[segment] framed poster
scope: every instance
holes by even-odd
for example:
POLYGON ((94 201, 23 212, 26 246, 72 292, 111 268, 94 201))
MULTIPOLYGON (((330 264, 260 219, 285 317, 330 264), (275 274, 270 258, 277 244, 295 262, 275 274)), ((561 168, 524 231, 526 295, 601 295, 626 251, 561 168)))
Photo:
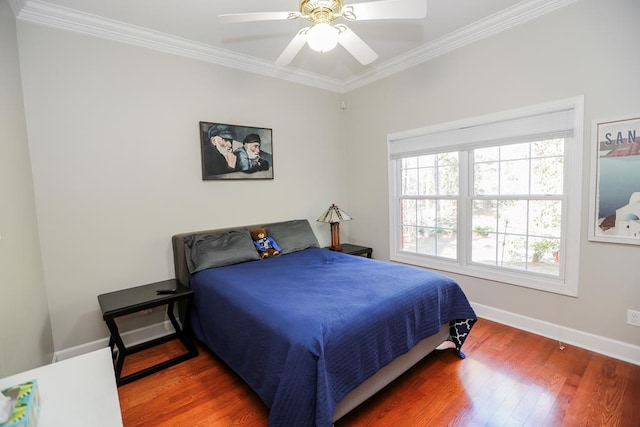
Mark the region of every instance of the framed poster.
POLYGON ((592 139, 594 150, 592 154, 592 172, 589 239, 597 241, 640 245, 640 113, 608 120, 597 121, 593 123, 592 139))
POLYGON ((272 129, 200 121, 199 125, 203 180, 242 179, 273 179, 273 152, 272 129))

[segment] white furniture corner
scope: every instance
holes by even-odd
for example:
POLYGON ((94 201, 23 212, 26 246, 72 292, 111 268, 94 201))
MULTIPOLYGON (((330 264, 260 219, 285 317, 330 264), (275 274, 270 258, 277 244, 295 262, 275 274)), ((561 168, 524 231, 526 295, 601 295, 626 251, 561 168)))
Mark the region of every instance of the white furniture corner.
POLYGON ((0 390, 31 380, 37 380, 40 397, 40 411, 38 427, 87 427, 119 427, 123 426, 111 353, 109 347, 47 365, 0 379, 0 390))

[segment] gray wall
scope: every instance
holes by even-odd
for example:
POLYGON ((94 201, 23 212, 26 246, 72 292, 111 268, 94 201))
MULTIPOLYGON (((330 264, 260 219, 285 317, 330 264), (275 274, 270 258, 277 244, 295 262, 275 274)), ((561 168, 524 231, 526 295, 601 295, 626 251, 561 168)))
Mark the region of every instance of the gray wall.
POLYGON ((37 227, 35 205, 23 104, 14 15, 6 1, 0 1, 0 236, 0 378, 50 362, 53 355, 53 341, 45 289, 37 227))
POLYGON ((329 238, 329 227, 314 220, 333 202, 346 205, 347 193, 341 184, 347 177, 346 159, 342 158, 344 117, 338 94, 130 45, 19 21, 18 33, 26 113, 43 262, 56 352, 109 336, 96 301, 99 294, 174 277, 170 240, 173 233, 299 218, 308 218, 325 244, 329 238), (199 120, 273 128, 274 180, 202 181, 199 120))
POLYGON ((625 325, 626 308, 640 309, 640 269, 632 267, 640 254, 640 247, 588 242, 586 233, 590 163, 590 123, 597 118, 640 111, 640 60, 635 43, 640 37, 640 4, 635 0, 584 0, 526 24, 344 95, 333 93, 106 40, 22 22, 18 23, 19 71, 13 20, 5 2, 0 2, 2 20, 0 46, 10 60, 1 62, 0 84, 9 91, 0 102, 3 110, 0 195, 5 196, 0 208, 0 285, 13 296, 0 302, 3 323, 25 318, 20 335, 3 327, 0 336, 0 358, 6 373, 44 362, 51 349, 50 317, 57 352, 107 337, 95 296, 101 293, 173 277, 169 236, 178 232, 294 218, 308 218, 324 245, 329 241, 329 230, 314 219, 334 201, 356 218, 342 227, 343 241, 372 245, 376 258, 388 258, 388 198, 386 134, 578 95, 585 95, 585 149, 581 255, 582 272, 578 299, 461 276, 456 276, 473 302, 566 327, 640 346, 639 329, 625 325), (201 120, 274 128, 275 179, 271 181, 202 182, 197 122, 201 120), (340 100, 347 99, 348 110, 340 110, 340 100))
POLYGON ((350 233, 352 240, 372 245, 378 257, 389 259, 389 243, 388 228, 388 197, 386 143, 387 134, 580 95, 585 95, 585 111, 581 253, 581 269, 578 299, 464 276, 456 276, 470 298, 476 303, 539 320, 640 346, 640 329, 626 324, 626 309, 640 310, 640 269, 636 267, 640 254, 640 246, 589 242, 587 238, 591 152, 591 123, 595 120, 623 114, 640 113, 640 58, 637 44, 640 39, 640 3, 636 0, 616 0, 612 1, 584 0, 518 27, 475 43, 439 58, 348 94, 351 150, 369 153, 370 162, 352 162, 349 185, 351 214, 359 220, 351 223, 350 233), (362 191, 363 187, 378 191, 362 191))

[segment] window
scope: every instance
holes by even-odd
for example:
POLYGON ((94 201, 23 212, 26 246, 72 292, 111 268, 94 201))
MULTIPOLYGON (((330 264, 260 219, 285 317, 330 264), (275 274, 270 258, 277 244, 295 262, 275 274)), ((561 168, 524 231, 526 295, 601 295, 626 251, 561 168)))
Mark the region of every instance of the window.
POLYGON ((401 173, 402 177, 400 202, 402 234, 401 247, 406 251, 455 259, 457 251, 457 244, 456 240, 459 187, 459 161, 457 152, 443 152, 438 154, 410 157, 401 159, 401 173))
POLYGON ((390 205, 391 225, 391 256, 392 260, 571 295, 577 295, 581 195, 582 129, 582 97, 389 136, 390 205))

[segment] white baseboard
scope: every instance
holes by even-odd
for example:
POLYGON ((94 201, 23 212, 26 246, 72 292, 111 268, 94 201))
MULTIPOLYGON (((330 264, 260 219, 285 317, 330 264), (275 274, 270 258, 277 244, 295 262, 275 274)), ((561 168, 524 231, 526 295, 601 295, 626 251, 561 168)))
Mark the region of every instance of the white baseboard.
POLYGON ((479 318, 487 319, 565 343, 592 351, 640 366, 640 347, 623 342, 543 321, 472 302, 471 304, 479 318))
MULTIPOLYGON (((169 320, 163 322, 126 332, 121 334, 122 339, 126 346, 131 346, 157 338, 164 336, 175 331, 169 320)), ((103 348, 109 345, 109 337, 83 344, 56 352, 54 354, 53 362, 64 360, 103 348)))
MULTIPOLYGON (((549 338, 555 340, 592 351, 640 366, 640 347, 619 341, 562 326, 476 303, 471 302, 472 306, 479 317, 487 319, 549 338)), ((166 335, 174 331, 170 321, 166 321, 127 332, 122 334, 122 338, 126 345, 133 345, 166 335)), ((109 338, 105 338, 56 352, 54 356, 54 362, 66 359, 100 349, 108 346, 109 338)))

